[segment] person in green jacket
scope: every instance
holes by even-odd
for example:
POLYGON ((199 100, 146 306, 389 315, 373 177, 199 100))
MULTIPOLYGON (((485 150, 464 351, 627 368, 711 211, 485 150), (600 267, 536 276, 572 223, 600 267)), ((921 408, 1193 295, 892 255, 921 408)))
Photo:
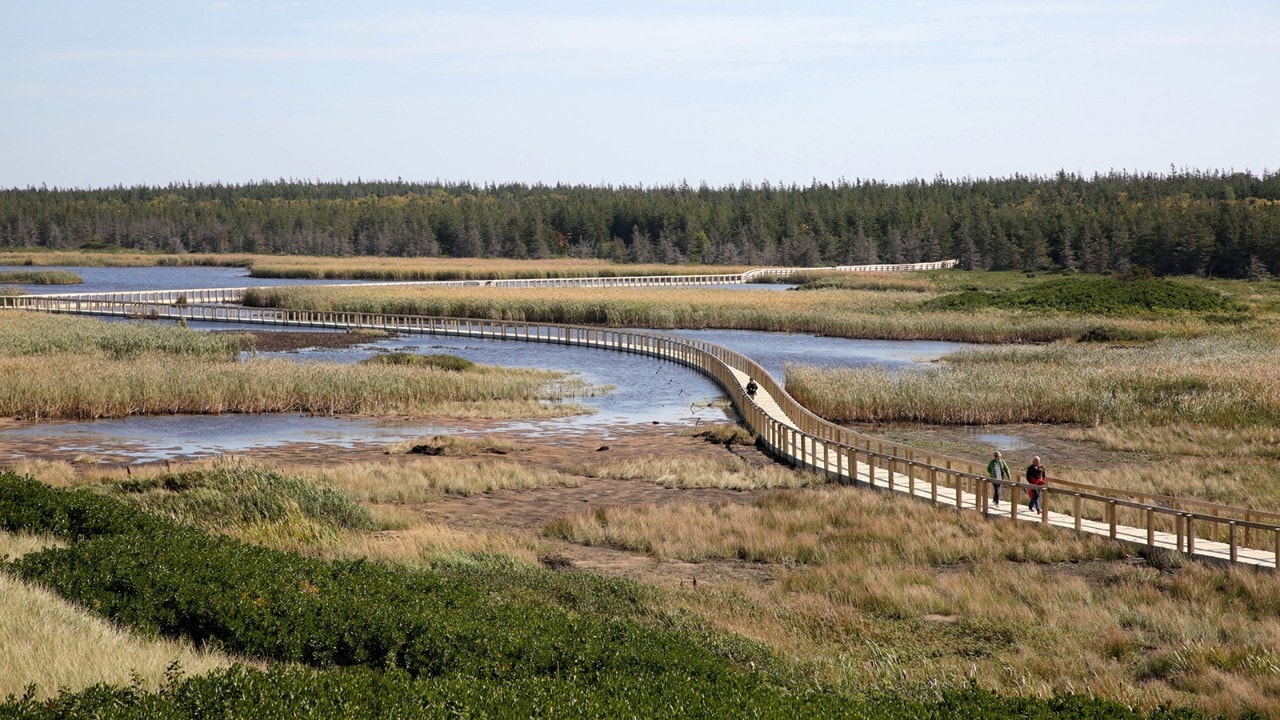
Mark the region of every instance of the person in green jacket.
POLYGON ((994 452, 993 459, 988 463, 987 470, 988 476, 994 479, 993 486, 993 500, 994 504, 998 505, 1000 501, 1000 493, 1001 483, 1011 478, 1009 467, 1001 457, 1001 453, 998 450, 994 452))

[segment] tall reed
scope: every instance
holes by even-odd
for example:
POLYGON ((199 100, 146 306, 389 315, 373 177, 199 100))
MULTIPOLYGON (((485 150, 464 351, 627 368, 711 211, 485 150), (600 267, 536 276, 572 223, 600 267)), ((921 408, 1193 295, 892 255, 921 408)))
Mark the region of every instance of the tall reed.
POLYGON ((1050 341, 1101 332, 1109 337, 1137 339, 1204 334, 1209 326, 1198 318, 1118 318, 1035 313, 924 311, 917 306, 932 293, 909 291, 832 290, 808 292, 783 292, 760 290, 621 288, 500 288, 398 286, 394 287, 293 287, 250 290, 245 300, 248 305, 316 310, 468 317, 515 321, 559 322, 623 327, 743 329, 809 333, 840 337, 916 340, 921 339, 997 343, 1050 341))
POLYGON ((1248 425, 1280 426, 1280 366, 1273 361, 1278 344, 1265 335, 1236 334, 1193 339, 1167 339, 1136 348, 1078 344, 963 351, 946 357, 946 366, 918 371, 891 372, 883 368, 845 369, 793 366, 787 368, 787 391, 818 414, 838 422, 900 421, 948 424, 1071 423, 1133 425, 1205 424, 1222 427, 1248 425))
POLYGON ((584 412, 572 399, 592 391, 585 383, 553 372, 486 367, 463 373, 418 366, 383 366, 300 363, 275 359, 252 359, 244 363, 218 362, 146 352, 126 359, 87 355, 70 355, 0 358, 0 414, 31 419, 69 418, 84 419, 150 414, 265 413, 296 412, 323 414, 399 414, 502 418, 519 417, 560 417, 584 412))

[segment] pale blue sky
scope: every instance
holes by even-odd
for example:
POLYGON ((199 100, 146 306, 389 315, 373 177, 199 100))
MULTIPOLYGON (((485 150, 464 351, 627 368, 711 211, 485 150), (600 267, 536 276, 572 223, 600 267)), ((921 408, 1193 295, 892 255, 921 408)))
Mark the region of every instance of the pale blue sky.
POLYGON ((1280 0, 847 2, 659 1, 448 2, 297 0, 222 1, 0 0, 0 187, 94 187, 191 181, 235 183, 282 177, 325 180, 384 179, 633 185, 881 180, 1071 172, 1280 169, 1280 0))

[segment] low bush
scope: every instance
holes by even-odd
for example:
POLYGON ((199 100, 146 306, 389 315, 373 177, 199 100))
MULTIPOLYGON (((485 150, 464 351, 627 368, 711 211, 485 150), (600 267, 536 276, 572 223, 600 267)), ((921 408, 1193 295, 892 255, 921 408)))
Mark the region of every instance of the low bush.
POLYGON ((1185 283, 1159 279, 1138 279, 1125 281, 1110 277, 1055 279, 1002 291, 980 290, 965 290, 925 301, 922 305, 925 309, 960 311, 993 308, 1012 310, 1054 311, 1077 314, 1132 315, 1188 312, 1193 313, 1244 313, 1245 308, 1217 292, 1185 283))

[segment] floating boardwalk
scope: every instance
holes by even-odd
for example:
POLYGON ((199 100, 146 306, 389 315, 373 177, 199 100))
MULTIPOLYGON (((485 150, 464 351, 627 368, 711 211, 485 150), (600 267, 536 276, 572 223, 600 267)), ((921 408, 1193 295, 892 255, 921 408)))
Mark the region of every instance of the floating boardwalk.
MULTIPOLYGON (((687 365, 712 378, 723 388, 764 447, 782 461, 829 476, 835 482, 903 493, 936 505, 980 513, 986 517, 1039 524, 1047 528, 1110 538, 1148 552, 1178 553, 1198 560, 1280 570, 1280 514, 1195 500, 1102 487, 1050 478, 1040 489, 1042 512, 1030 512, 1017 501, 1029 484, 1005 481, 1009 502, 1003 506, 990 502, 991 482, 982 468, 969 461, 921 451, 858 433, 819 418, 791 398, 772 376, 750 358, 712 343, 670 335, 586 326, 441 317, 251 308, 238 305, 245 288, 14 296, 0 297, 0 308, 155 319, 296 326, 337 330, 370 329, 409 334, 434 334, 574 345, 643 354, 687 365), (744 390, 749 379, 755 379, 760 388, 752 397, 744 390)), ((574 278, 569 284, 588 287, 587 279, 607 284, 649 287, 744 282, 759 274, 787 275, 794 269, 766 269, 730 276, 660 276, 656 278, 574 278)), ((926 269, 955 265, 951 261, 901 266, 855 266, 817 269, 855 272, 926 269)), ((558 286, 555 279, 540 279, 538 286, 558 286)), ((483 285, 485 281, 467 281, 441 284, 483 285)), ((494 280, 491 284, 527 282, 494 280)))

